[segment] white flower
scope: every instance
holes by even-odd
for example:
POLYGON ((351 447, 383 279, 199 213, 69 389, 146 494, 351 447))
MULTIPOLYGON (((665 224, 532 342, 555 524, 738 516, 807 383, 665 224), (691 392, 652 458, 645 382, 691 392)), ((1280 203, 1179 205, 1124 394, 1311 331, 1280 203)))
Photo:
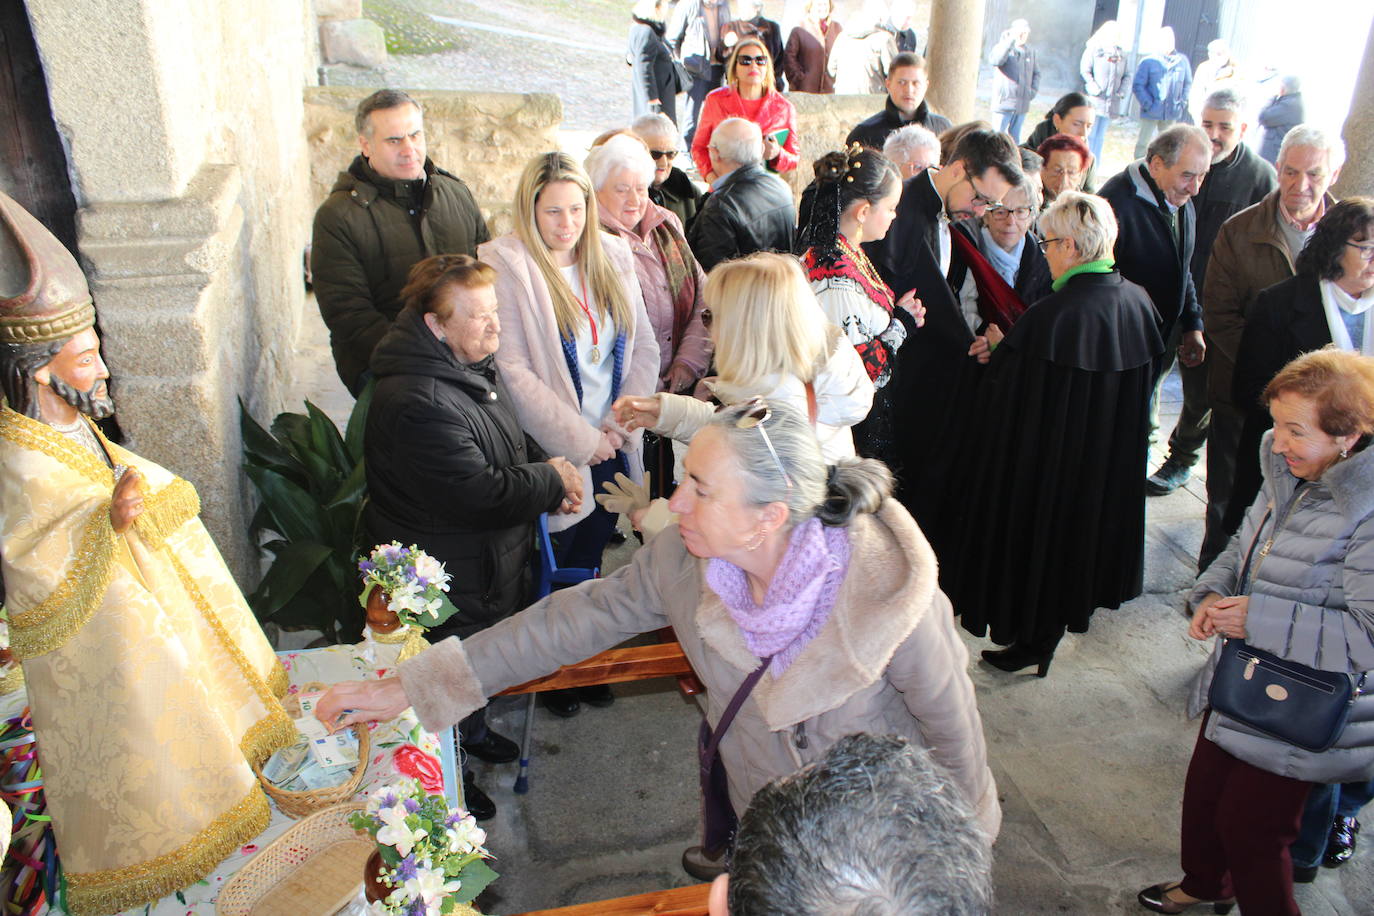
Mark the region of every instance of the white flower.
POLYGON ((487 836, 485 830, 477 826, 475 818, 469 814, 448 828, 448 847, 450 853, 466 854, 475 851, 484 844, 487 836))
POLYGON ((378 815, 385 825, 378 830, 376 837, 377 841, 384 844, 394 846, 402 857, 409 855, 416 844, 428 834, 423 828, 411 828, 406 825, 407 812, 403 804, 379 810, 378 815))
POLYGON ((445 571, 443 565, 427 554, 422 553, 415 558, 414 563, 417 575, 433 585, 447 591, 450 577, 445 571))
POLYGON ((384 901, 374 901, 369 904, 367 911, 368 916, 392 916, 392 911, 384 901))
POLYGON ((431 868, 428 859, 417 869, 416 877, 405 881, 404 887, 411 900, 423 899, 428 906, 441 902, 445 896, 460 889, 462 883, 458 880, 446 881, 443 870, 431 868))

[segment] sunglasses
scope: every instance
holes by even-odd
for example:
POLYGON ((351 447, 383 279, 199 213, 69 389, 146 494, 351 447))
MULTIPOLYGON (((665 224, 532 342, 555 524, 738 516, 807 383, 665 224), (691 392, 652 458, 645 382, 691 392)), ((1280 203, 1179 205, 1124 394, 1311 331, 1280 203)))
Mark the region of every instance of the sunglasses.
POLYGON ((651 156, 654 160, 664 159, 673 160, 678 154, 678 150, 660 150, 650 149, 649 151, 651 156))
MULTIPOLYGON (((766 446, 784 480, 788 490, 792 490, 793 484, 778 455, 765 427, 766 423, 771 416, 771 409, 761 397, 756 397, 736 406, 743 410, 734 424, 739 429, 757 429, 761 435, 766 446)), ((716 412, 727 410, 727 405, 721 405, 716 412)))
POLYGON ((753 56, 745 55, 741 55, 736 58, 737 65, 745 65, 743 66, 756 65, 762 67, 766 66, 768 62, 768 57, 764 55, 753 56))

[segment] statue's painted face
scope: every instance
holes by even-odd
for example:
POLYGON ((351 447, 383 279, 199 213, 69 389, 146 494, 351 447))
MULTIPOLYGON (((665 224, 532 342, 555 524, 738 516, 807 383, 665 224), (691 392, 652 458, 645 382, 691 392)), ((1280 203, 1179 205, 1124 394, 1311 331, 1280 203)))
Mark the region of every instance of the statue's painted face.
POLYGON ((40 384, 48 387, 66 402, 92 418, 99 419, 110 416, 114 411, 114 404, 108 393, 106 382, 109 373, 100 354, 100 341, 94 329, 87 329, 70 338, 53 359, 35 373, 34 378, 40 384))

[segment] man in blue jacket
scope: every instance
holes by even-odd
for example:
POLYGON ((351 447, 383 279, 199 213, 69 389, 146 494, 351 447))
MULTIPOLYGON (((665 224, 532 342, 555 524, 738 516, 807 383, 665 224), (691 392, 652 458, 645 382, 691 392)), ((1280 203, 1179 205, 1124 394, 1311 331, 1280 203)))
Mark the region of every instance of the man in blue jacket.
POLYGON ((1202 315, 1190 268, 1196 237, 1196 213, 1192 201, 1210 169, 1214 145, 1203 129, 1177 124, 1161 133, 1150 143, 1145 156, 1108 181, 1098 193, 1111 204, 1120 228, 1115 248, 1116 265, 1123 276, 1147 289, 1159 315, 1161 334, 1167 342, 1164 356, 1157 368, 1151 407, 1152 438, 1158 423, 1159 390, 1176 359, 1181 365, 1185 406, 1169 441, 1169 457, 1161 468, 1147 480, 1147 492, 1156 495, 1168 492, 1185 482, 1206 438, 1209 418, 1202 315))
POLYGON ((1192 70, 1187 57, 1176 49, 1173 29, 1167 26, 1159 30, 1156 40, 1156 51, 1140 62, 1131 90, 1140 106, 1140 129, 1134 154, 1138 158, 1144 156, 1150 142, 1157 130, 1164 130, 1183 118, 1187 111, 1193 77, 1192 70))

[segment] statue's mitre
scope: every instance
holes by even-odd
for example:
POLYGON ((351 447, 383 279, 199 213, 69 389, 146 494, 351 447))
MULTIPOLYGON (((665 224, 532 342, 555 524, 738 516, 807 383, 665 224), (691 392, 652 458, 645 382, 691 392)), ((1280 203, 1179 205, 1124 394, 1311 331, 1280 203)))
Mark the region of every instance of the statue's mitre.
POLYGON ((41 343, 69 338, 94 325, 95 311, 84 273, 71 253, 46 227, 10 197, 0 191, 0 343, 19 344, 41 343))

